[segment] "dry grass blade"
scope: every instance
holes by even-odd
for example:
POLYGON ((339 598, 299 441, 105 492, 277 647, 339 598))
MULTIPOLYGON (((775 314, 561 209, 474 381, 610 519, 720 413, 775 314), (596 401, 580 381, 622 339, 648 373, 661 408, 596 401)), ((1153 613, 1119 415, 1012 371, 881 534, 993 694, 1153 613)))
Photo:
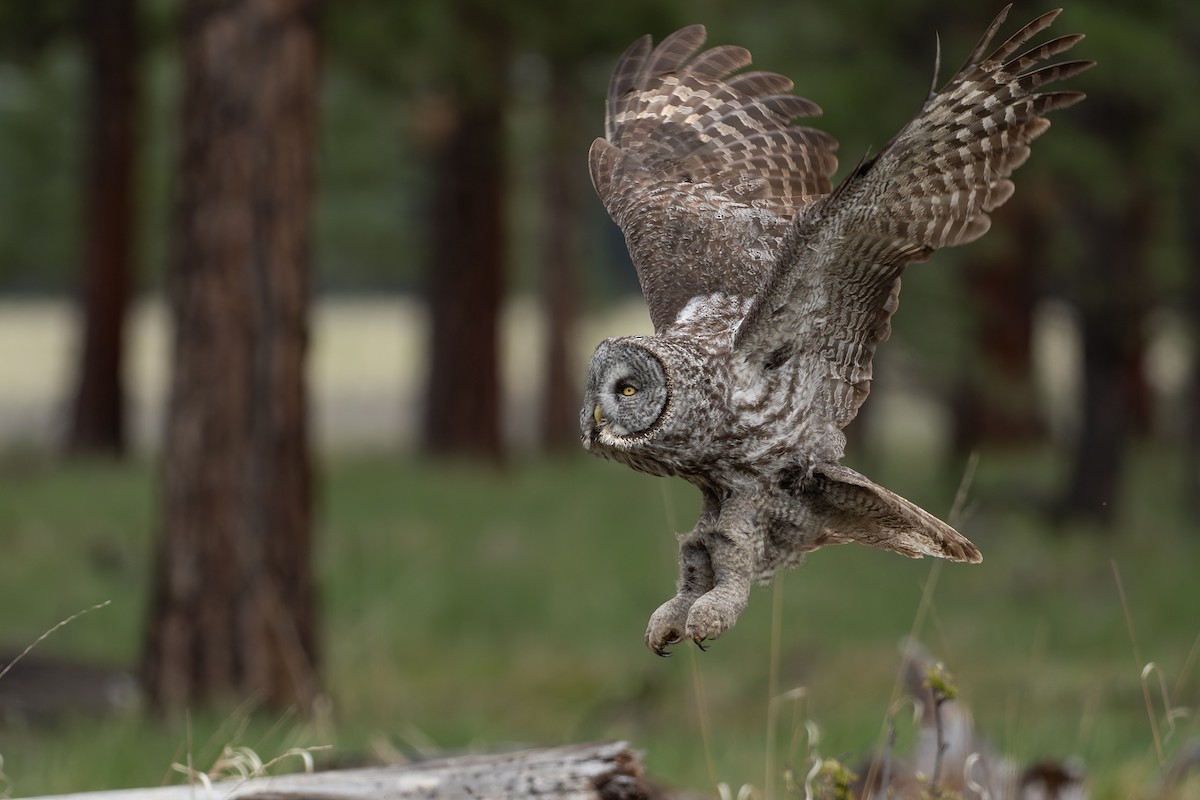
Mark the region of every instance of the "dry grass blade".
POLYGON ((1132 617, 1120 571, 1115 560, 1109 560, 1113 572, 1132 648, 1136 666, 1141 672, 1142 678, 1141 682, 1144 703, 1149 721, 1156 754, 1160 768, 1164 765, 1165 761, 1162 739, 1159 730, 1149 686, 1145 680, 1145 673, 1144 664, 1137 641, 1132 617))
POLYGON ((1149 694, 1149 678, 1151 674, 1156 674, 1158 679, 1158 687, 1163 707, 1163 720, 1166 726, 1166 730, 1162 737, 1164 744, 1170 741, 1176 730, 1176 720, 1187 716, 1188 712, 1185 708, 1173 706, 1170 699, 1165 674, 1156 662, 1151 661, 1144 666, 1141 673, 1141 680, 1144 694, 1149 694))
POLYGON ((1186 684, 1187 679, 1190 675, 1200 653, 1200 634, 1198 634, 1181 668, 1172 693, 1173 696, 1179 696, 1186 684))
MULTIPOLYGON (((979 451, 973 451, 968 459, 947 520, 951 526, 958 528, 966 509, 970 491, 979 461, 979 451)), ((936 586, 943 562, 936 558, 931 564, 929 575, 922 588, 922 594, 907 638, 909 642, 919 641, 919 635, 932 602, 933 593, 936 586)), ((880 730, 880 742, 886 742, 889 728, 892 724, 892 710, 895 706, 900 695, 900 688, 903 681, 903 665, 896 674, 889 700, 888 710, 880 730)), ((873 763, 866 777, 868 787, 878 777, 876 773, 877 765, 873 763)))
MULTIPOLYGON (((775 755, 779 713, 780 706, 786 702, 794 703, 793 729, 789 744, 788 753, 793 752, 798 740, 799 726, 795 716, 796 705, 802 700, 807 700, 808 693, 806 687, 797 687, 786 692, 776 694, 769 698, 767 709, 767 736, 765 757, 766 771, 764 790, 765 800, 770 800, 774 797, 776 777, 775 755)), ((805 726, 808 732, 809 749, 811 750, 818 735, 811 720, 805 720, 805 726)))
POLYGON ((981 753, 973 752, 967 756, 963 768, 964 783, 968 789, 976 793, 981 800, 992 800, 992 795, 987 785, 988 781, 985 774, 984 783, 976 781, 974 775, 976 766, 981 766, 984 772, 987 773, 987 761, 981 753))
POLYGON ((302 763, 306 774, 314 773, 315 766, 312 753, 332 748, 328 745, 290 748, 266 762, 251 747, 226 745, 209 770, 197 770, 192 766, 190 752, 187 764, 177 763, 171 765, 172 770, 184 774, 192 785, 202 785, 210 794, 216 781, 236 780, 238 785, 252 779, 267 775, 270 769, 288 759, 299 759, 302 763))
POLYGON ((707 713, 707 701, 703 678, 702 668, 694 648, 688 648, 695 701, 707 767, 709 772, 710 783, 715 786, 717 782, 715 762, 713 755, 711 724, 707 713))
POLYGON ((86 614, 110 605, 112 601, 108 600, 88 608, 84 609, 62 620, 43 633, 11 661, 0 670, 0 680, 4 677, 14 666, 39 644, 60 629, 86 614))
POLYGON ((775 738, 777 718, 777 702, 779 691, 779 673, 782 630, 782 576, 778 576, 774 582, 773 589, 771 623, 772 621, 769 662, 767 732, 765 760, 765 776, 764 791, 766 800, 770 800, 774 797, 776 768, 774 756, 776 747, 775 738))
POLYGON ((958 527, 962 522, 966 509, 970 489, 973 484, 980 457, 979 451, 974 449, 969 456, 947 520, 951 526, 958 527))

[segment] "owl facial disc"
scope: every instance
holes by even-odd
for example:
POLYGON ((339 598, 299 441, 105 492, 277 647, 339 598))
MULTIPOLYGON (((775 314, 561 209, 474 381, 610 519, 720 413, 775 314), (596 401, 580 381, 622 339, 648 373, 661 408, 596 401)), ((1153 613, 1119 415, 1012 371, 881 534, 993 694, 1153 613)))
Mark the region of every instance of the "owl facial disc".
POLYGON ((609 340, 600 343, 590 362, 586 396, 580 417, 581 428, 585 442, 596 438, 602 431, 614 437, 632 437, 646 433, 661 419, 668 405, 669 391, 667 378, 662 362, 650 350, 633 340, 609 340))

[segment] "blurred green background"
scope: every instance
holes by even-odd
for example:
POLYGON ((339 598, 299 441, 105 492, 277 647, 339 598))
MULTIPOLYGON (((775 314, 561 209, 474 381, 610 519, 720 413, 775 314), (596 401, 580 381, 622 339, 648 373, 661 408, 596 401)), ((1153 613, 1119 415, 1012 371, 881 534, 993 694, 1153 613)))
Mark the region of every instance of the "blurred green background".
MULTIPOLYGON (((974 452, 979 459, 961 528, 986 554, 982 566, 932 565, 853 547, 819 552, 774 590, 757 590, 741 623, 704 654, 685 648, 665 662, 641 645, 645 618, 672 591, 675 533, 691 526, 699 505, 692 488, 589 459, 572 441, 577 395, 589 351, 602 336, 650 330, 623 243, 587 184, 586 147, 603 129, 603 95, 615 57, 637 36, 704 21, 712 44, 741 43, 826 111, 814 124, 840 139, 841 175, 865 153, 877 151, 919 108, 932 74, 937 33, 947 79, 998 8, 930 2, 510 2, 325 2, 320 9, 307 384, 314 484, 312 532, 322 704, 303 715, 247 695, 195 704, 186 715, 150 713, 136 682, 151 614, 155 543, 164 532, 166 398, 173 373, 170 286, 178 199, 184 41, 204 2, 51 0, 0 6, 0 665, 60 620, 107 599, 113 602, 54 632, 0 682, 0 797, 181 782, 175 763, 212 764, 227 744, 252 746, 265 760, 301 745, 329 765, 619 737, 644 750, 652 775, 673 786, 711 792, 717 782, 766 788, 766 753, 804 773, 811 751, 791 720, 767 732, 770 691, 807 688, 795 717, 820 727, 819 752, 853 762, 875 748, 893 697, 900 639, 911 632, 927 585, 930 608, 917 635, 954 670, 981 734, 1018 763, 1077 755, 1087 764, 1093 797, 1153 797, 1164 766, 1200 733, 1200 536, 1200 344, 1200 12, 1188 4, 1075 2, 1053 30, 1089 36, 1070 55, 1100 62, 1071 85, 1089 92, 1086 103, 1055 115, 986 238, 909 271, 891 343, 880 349, 872 398, 852 430, 848 464, 944 517, 974 452), (133 210, 127 263, 133 274, 120 341, 123 433, 105 441, 73 435, 85 334, 83 274, 94 212, 86 200, 98 122, 107 108, 95 78, 96 6, 134 19, 133 210), (438 309, 437 274, 465 295, 482 293, 439 242, 478 235, 476 215, 448 216, 440 191, 463 178, 450 148, 461 120, 491 120, 495 171, 475 173, 501 231, 480 268, 494 272, 495 328, 456 332, 494 342, 495 398, 474 408, 493 428, 477 440, 431 435, 438 309)), ((467 358, 445 367, 451 383, 473 388, 483 366, 467 358)), ((1000 37, 1046 9, 1018 3, 1000 37)), ((901 723, 901 751, 914 734, 901 723)))

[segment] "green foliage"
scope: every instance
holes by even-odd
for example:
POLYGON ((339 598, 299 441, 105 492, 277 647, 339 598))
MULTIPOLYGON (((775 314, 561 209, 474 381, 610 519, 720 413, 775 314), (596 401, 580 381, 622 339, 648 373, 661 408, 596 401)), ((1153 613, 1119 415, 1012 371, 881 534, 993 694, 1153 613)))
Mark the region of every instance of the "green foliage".
POLYGON ((416 111, 391 91, 364 79, 341 62, 332 60, 326 67, 322 85, 319 174, 320 188, 317 198, 315 243, 318 286, 325 289, 354 290, 395 288, 414 289, 421 287, 426 243, 420 233, 429 223, 430 210, 421 198, 431 190, 420 163, 412 125, 406 115, 416 111))
POLYGON ((947 701, 952 701, 957 697, 958 689, 953 677, 942 662, 936 662, 928 667, 924 684, 931 692, 935 703, 940 704, 947 701))
POLYGON ((72 48, 61 45, 50 48, 21 66, 0 62, 0 286, 22 289, 68 288, 78 244, 78 195, 81 188, 81 116, 64 113, 64 109, 82 108, 81 65, 72 48))
MULTIPOLYGON (((832 5, 809 2, 681 3, 675 1, 602 3, 521 1, 496 6, 468 1, 388 4, 343 0, 326 6, 323 16, 326 49, 318 220, 318 285, 334 288, 417 287, 426 264, 422 233, 428 226, 427 126, 436 121, 436 98, 452 75, 501 69, 511 72, 513 97, 521 94, 530 59, 568 77, 587 112, 589 134, 578 143, 580 175, 590 134, 599 133, 603 93, 610 67, 626 44, 646 32, 660 38, 682 23, 706 22, 712 43, 742 42, 755 52, 756 66, 794 76, 797 90, 823 106, 827 116, 813 122, 840 138, 843 174, 867 152, 876 152, 919 106, 932 76, 936 32, 945 51, 941 77, 945 81, 973 43, 991 12, 936 0, 917 4, 854 0, 832 5), (461 19, 502 28, 509 40, 509 64, 480 64, 458 38, 461 19)), ((1101 118, 1129 132, 1114 139, 1102 136, 1095 120, 1076 108, 1058 116, 1054 124, 1065 129, 1040 141, 1019 185, 1038 175, 1077 176, 1093 195, 1116 205, 1129 195, 1129 168, 1160 189, 1162 229, 1156 232, 1155 263, 1169 275, 1180 272, 1172 189, 1179 184, 1180 149, 1196 147, 1200 115, 1189 94, 1200 77, 1194 41, 1200 26, 1190 5, 1161 2, 1126 7, 1092 1, 1070 6, 1058 26, 1089 33, 1078 54, 1102 62, 1078 84, 1092 94, 1096 107, 1114 105, 1121 112, 1101 118)), ((76 195, 82 183, 81 128, 87 90, 73 2, 55 2, 8 5, 1 19, 6 59, 0 70, 0 287, 62 290, 70 287, 78 245, 76 195)), ((148 285, 156 285, 163 260, 176 108, 174 1, 144 0, 146 107, 140 241, 148 285)), ((540 149, 514 146, 511 173, 518 178, 538 172, 540 149)), ((943 309, 952 302, 906 293, 905 307, 943 309)), ((511 131, 521 143, 538 139, 539 120, 511 131)), ((588 226, 605 226, 597 204, 590 204, 588 226)), ((1035 9, 1016 9, 1009 26, 1023 22, 1035 9)), ((536 236, 536 226, 515 224, 520 237, 536 236)), ((534 248, 518 240, 513 251, 525 255, 534 248)), ((546 96, 533 87, 532 102, 546 104, 546 96)))
POLYGON ((80 6, 73 0, 42 0, 35 3, 10 3, 0 4, 0 52, 6 60, 25 63, 39 59, 45 52, 73 34, 80 6))
POLYGON ((921 796, 922 800, 962 800, 962 795, 956 791, 950 790, 944 790, 936 788, 928 788, 922 791, 921 796))
POLYGON ((813 789, 814 797, 818 800, 850 800, 853 796, 851 792, 851 785, 858 777, 851 769, 836 759, 823 760, 813 783, 813 789))
MULTIPOLYGON (((686 647, 666 661, 647 653, 640 638, 649 612, 672 592, 676 531, 688 527, 699 509, 692 489, 681 482, 653 479, 581 456, 564 460, 515 464, 507 471, 362 456, 333 460, 323 467, 319 556, 325 676, 334 714, 312 723, 256 716, 247 708, 195 712, 189 730, 195 762, 206 769, 227 745, 246 745, 267 760, 296 747, 334 745, 314 757, 345 764, 373 753, 544 744, 620 736, 645 749, 652 774, 674 785, 703 789, 723 780, 738 786, 762 776, 772 618, 768 592, 756 592, 739 625, 703 654, 686 647), (711 729, 711 762, 698 732, 697 680, 711 729)), ((1169 697, 1154 695, 1156 714, 1200 707, 1194 570, 1200 548, 1155 452, 1138 459, 1120 537, 1050 533, 1026 494, 1046 484, 1052 458, 983 458, 964 528, 986 553, 982 566, 943 565, 922 639, 955 668, 962 697, 997 750, 1021 761, 1078 753, 1088 763, 1097 799, 1130 797, 1157 776, 1150 727, 1109 559, 1119 563, 1141 652, 1163 670, 1169 697)), ((150 570, 154 507, 151 469, 100 464, 60 465, 5 461, 0 499, 0 627, 5 651, 18 651, 59 620, 105 599, 113 602, 54 633, 34 653, 130 665, 137 659, 150 570)), ((804 716, 780 715, 781 741, 803 741, 806 717, 822 725, 822 749, 852 769, 878 742, 899 663, 896 643, 910 631, 932 564, 853 546, 822 550, 783 579, 779 687, 807 687, 804 716)), ((180 781, 170 765, 187 760, 189 731, 186 720, 152 723, 134 714, 106 720, 65 720, 52 728, 8 722, 0 731, 0 753, 15 796, 180 781)), ((882 464, 872 475, 934 510, 948 507, 955 480, 938 487, 933 466, 906 454, 903 462, 882 464)), ((1200 733, 1200 718, 1175 714, 1160 724, 1167 754, 1200 733)), ((798 754, 792 746, 776 762, 782 770, 798 754)), ((901 729, 900 755, 913 734, 901 729)))

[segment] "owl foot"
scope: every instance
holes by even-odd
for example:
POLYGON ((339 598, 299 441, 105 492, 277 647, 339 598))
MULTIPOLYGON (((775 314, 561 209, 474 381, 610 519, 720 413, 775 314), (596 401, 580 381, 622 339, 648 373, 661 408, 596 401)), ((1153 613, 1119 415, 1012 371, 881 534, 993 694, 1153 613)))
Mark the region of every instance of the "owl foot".
POLYGON ((722 591, 722 586, 703 595, 693 603, 688 614, 684 634, 699 645, 704 641, 715 639, 728 630, 733 627, 746 604, 740 593, 729 591, 722 591))
POLYGON ((659 607, 652 615, 645 634, 646 645, 659 656, 667 657, 671 654, 666 648, 682 640, 687 624, 689 609, 692 603, 693 597, 676 596, 659 607))
POLYGON ((692 640, 701 650, 706 650, 704 642, 718 637, 733 626, 745 604, 721 592, 711 591, 697 599, 684 595, 678 595, 658 608, 651 617, 645 635, 646 645, 659 656, 670 656, 667 648, 687 638, 692 640))

